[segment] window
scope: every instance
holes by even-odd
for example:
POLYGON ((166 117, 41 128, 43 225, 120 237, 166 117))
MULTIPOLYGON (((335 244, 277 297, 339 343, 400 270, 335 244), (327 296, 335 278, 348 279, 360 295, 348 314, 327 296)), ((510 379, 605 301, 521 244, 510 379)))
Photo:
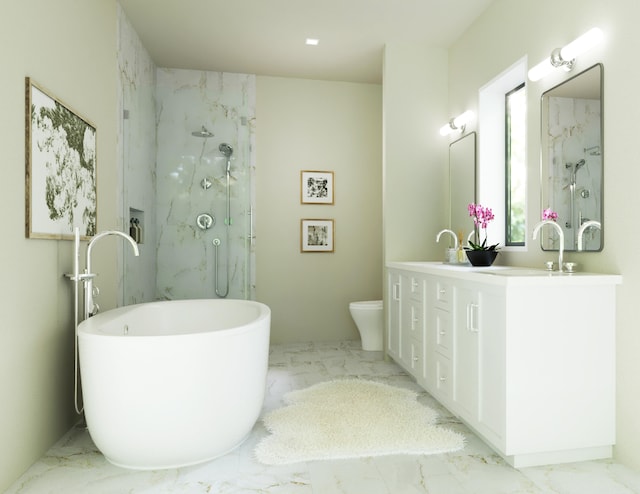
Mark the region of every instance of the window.
POLYGON ((476 201, 487 207, 491 207, 497 220, 489 224, 487 233, 492 243, 499 242, 506 250, 519 251, 526 249, 526 106, 527 100, 525 83, 527 67, 527 58, 522 58, 479 89, 478 171, 476 175, 476 201))
POLYGON ((525 209, 526 187, 526 95, 524 83, 505 94, 505 177, 506 181, 505 216, 505 231, 506 235, 505 246, 523 246, 525 242, 525 209))

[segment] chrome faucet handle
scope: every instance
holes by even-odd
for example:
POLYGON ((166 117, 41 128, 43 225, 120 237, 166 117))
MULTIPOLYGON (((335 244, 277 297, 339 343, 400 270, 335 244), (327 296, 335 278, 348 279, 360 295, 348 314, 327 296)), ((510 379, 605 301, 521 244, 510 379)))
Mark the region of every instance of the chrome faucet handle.
POLYGON ((94 273, 79 273, 77 277, 77 279, 74 273, 66 273, 64 276, 68 278, 73 281, 87 281, 98 276, 94 273))

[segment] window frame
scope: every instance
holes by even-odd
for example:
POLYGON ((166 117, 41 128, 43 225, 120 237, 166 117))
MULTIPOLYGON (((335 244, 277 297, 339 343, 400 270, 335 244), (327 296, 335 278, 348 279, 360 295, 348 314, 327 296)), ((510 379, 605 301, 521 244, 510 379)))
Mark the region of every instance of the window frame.
MULTIPOLYGON (((522 82, 512 89, 506 92, 504 96, 505 122, 505 139, 504 143, 505 151, 505 156, 504 160, 505 168, 505 220, 504 224, 505 238, 505 246, 514 247, 520 247, 525 246, 526 240, 526 203, 522 214, 524 214, 525 234, 521 241, 512 241, 513 226, 512 211, 512 195, 513 191, 512 176, 512 151, 511 147, 512 139, 511 112, 510 97, 520 91, 524 91, 525 105, 525 114, 526 112, 526 82, 522 82)), ((526 147, 526 134, 524 137, 526 147)), ((526 116, 525 118, 525 130, 526 128, 526 116)), ((526 188, 526 181, 524 187, 526 188)))

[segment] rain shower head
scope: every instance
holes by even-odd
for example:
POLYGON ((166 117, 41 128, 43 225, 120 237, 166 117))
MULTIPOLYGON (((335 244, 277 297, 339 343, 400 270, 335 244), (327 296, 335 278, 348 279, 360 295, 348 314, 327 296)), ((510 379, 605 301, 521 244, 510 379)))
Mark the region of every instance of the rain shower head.
POLYGON ((196 131, 191 133, 192 136, 202 138, 209 138, 214 136, 214 134, 207 130, 205 126, 202 126, 200 131, 196 131))
POLYGON ((225 143, 221 143, 219 146, 219 150, 226 158, 230 158, 230 157, 233 153, 233 149, 229 144, 225 143))

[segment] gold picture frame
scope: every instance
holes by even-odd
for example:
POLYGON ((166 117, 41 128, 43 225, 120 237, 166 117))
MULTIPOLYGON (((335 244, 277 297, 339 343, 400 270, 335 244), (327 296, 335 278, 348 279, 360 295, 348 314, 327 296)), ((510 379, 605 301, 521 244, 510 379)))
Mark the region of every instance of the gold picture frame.
POLYGON ((334 172, 330 171, 317 171, 303 170, 301 173, 301 204, 323 204, 330 205, 334 204, 334 172))
POLYGON ((305 253, 312 252, 334 252, 334 245, 335 223, 333 219, 301 219, 301 252, 305 253))
POLYGON ((25 233, 27 238, 58 239, 74 239, 74 229, 78 226, 82 240, 95 236, 97 221, 97 191, 96 176, 97 142, 96 127, 42 88, 27 76, 25 82, 25 168, 26 204, 25 233))

